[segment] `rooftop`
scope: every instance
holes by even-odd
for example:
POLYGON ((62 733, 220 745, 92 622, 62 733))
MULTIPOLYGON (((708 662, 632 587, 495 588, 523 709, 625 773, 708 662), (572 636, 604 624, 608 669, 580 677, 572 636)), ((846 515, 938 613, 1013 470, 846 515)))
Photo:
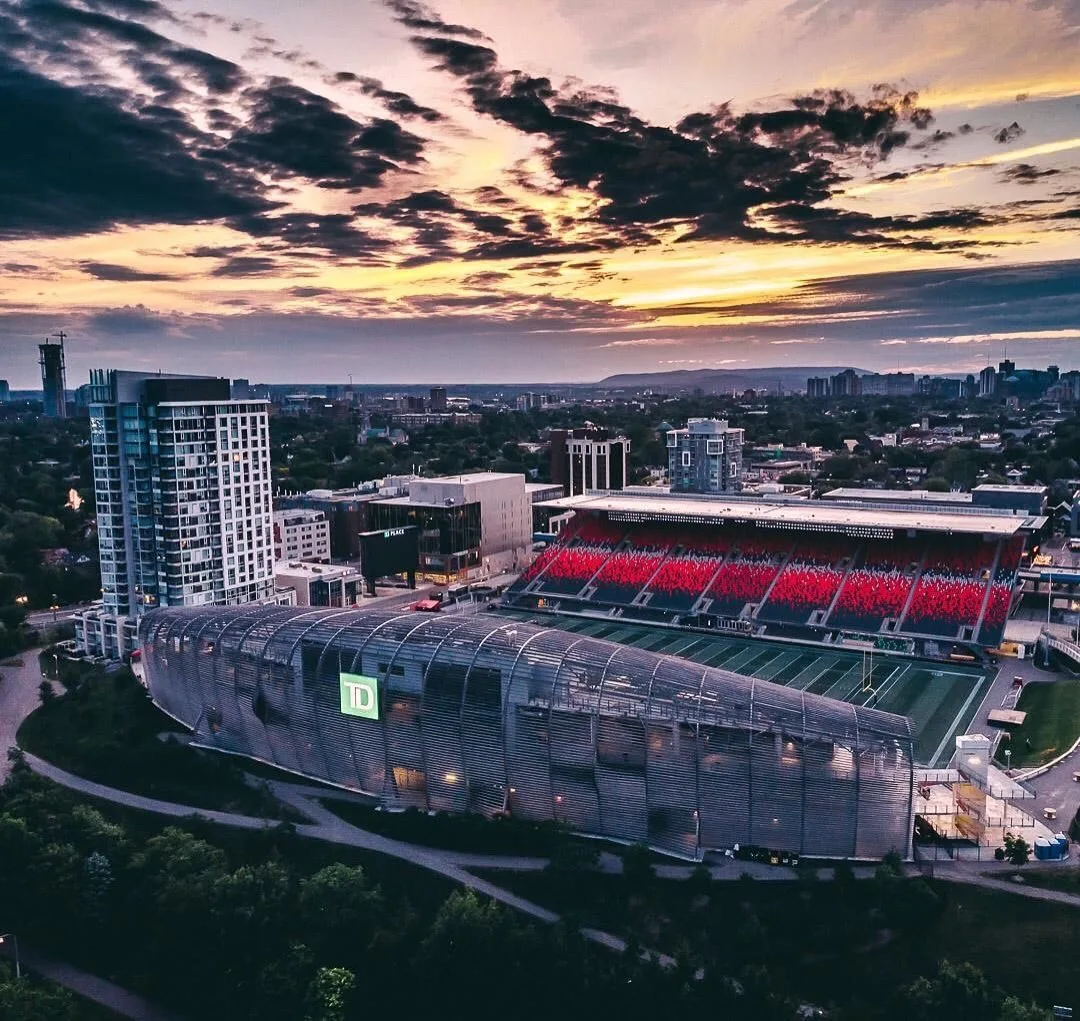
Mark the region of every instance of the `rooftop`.
POLYGON ((890 490, 866 489, 851 487, 841 487, 824 493, 821 499, 838 500, 860 500, 890 502, 924 502, 929 503, 972 504, 971 492, 933 492, 926 490, 890 490))
POLYGON ((1022 517, 973 511, 961 514, 952 509, 936 513, 921 507, 903 508, 855 507, 820 501, 733 499, 666 495, 654 496, 608 492, 579 495, 542 502, 542 506, 588 512, 604 512, 650 519, 686 522, 695 519, 702 521, 752 521, 763 527, 796 528, 844 531, 850 529, 901 530, 913 529, 948 533, 981 534, 1003 537, 1015 535, 1028 520, 1022 517))
POLYGON ((353 567, 345 565, 334 565, 310 563, 301 561, 277 561, 274 566, 274 578, 310 579, 336 580, 343 577, 359 576, 359 572, 353 567))

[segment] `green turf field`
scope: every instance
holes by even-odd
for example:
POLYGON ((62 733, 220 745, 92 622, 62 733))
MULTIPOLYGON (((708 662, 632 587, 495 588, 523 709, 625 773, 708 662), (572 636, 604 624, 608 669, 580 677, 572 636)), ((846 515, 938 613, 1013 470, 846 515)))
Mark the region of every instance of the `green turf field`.
POLYGON ((874 654, 871 693, 862 690, 864 663, 860 652, 831 650, 766 640, 698 634, 664 628, 599 619, 504 610, 500 612, 528 621, 591 637, 602 638, 658 653, 673 655, 703 664, 910 717, 916 733, 916 763, 928 766, 946 766, 954 751, 954 736, 967 731, 992 681, 992 672, 969 666, 929 662, 874 654))

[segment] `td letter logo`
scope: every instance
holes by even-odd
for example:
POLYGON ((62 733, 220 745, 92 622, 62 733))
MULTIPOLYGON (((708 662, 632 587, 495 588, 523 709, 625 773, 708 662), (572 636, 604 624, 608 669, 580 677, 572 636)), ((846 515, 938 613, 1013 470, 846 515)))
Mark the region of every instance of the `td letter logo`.
POLYGON ((379 719, 378 696, 378 682, 376 678, 342 672, 339 676, 340 684, 340 707, 343 714, 375 720, 379 719))

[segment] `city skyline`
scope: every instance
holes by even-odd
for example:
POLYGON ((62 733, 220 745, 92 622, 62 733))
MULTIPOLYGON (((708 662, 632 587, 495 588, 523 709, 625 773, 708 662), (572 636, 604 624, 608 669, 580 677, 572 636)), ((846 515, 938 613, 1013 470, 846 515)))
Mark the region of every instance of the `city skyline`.
POLYGON ((0 13, 0 120, 20 143, 0 172, 0 375, 18 389, 37 386, 36 345, 62 327, 68 334, 68 387, 84 382, 91 367, 201 372, 279 382, 582 382, 613 374, 690 369, 851 364, 870 371, 973 372, 1007 354, 1019 365, 1080 367, 1080 61, 1080 5, 1073 0, 950 0, 944 4, 790 0, 690 2, 671 12, 640 2, 536 5, 530 18, 489 0, 422 6, 407 0, 352 5, 326 0, 271 11, 253 0, 198 5, 140 0, 17 0, 0 13))

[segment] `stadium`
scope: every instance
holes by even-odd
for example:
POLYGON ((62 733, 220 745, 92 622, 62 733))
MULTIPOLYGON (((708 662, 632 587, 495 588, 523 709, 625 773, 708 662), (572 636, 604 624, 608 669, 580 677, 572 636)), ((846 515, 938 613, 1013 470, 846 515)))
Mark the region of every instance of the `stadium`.
POLYGON ((143 617, 140 627, 141 665, 150 693, 160 708, 193 729, 195 744, 255 758, 282 768, 368 794, 386 808, 497 815, 562 824, 581 833, 646 844, 668 854, 697 859, 709 851, 750 845, 821 857, 873 859, 910 849, 915 791, 913 735, 907 718, 708 666, 492 614, 445 615, 261 606, 161 609, 143 617))
POLYGON ((985 508, 878 503, 872 507, 854 500, 814 501, 739 496, 708 497, 639 490, 586 494, 547 502, 548 509, 573 513, 558 539, 518 578, 506 601, 513 607, 561 614, 604 614, 617 620, 729 630, 764 637, 865 645, 933 658, 959 656, 976 661, 979 650, 999 647, 1016 593, 1017 572, 1029 537, 1046 522, 1041 517, 985 508))
POLYGON ((544 506, 561 528, 490 613, 411 613, 277 607, 166 609, 147 615, 139 631, 145 680, 157 705, 195 731, 194 741, 366 794, 388 810, 470 813, 545 822, 691 859, 747 845, 814 857, 876 859, 893 850, 910 856, 916 818, 943 838, 971 845, 975 854, 999 844, 1006 828, 1046 829, 1014 804, 1034 796, 991 764, 991 741, 971 730, 997 675, 1006 624, 1022 596, 1028 553, 1046 518, 1021 509, 728 495, 706 496, 626 489, 549 500, 544 506))

